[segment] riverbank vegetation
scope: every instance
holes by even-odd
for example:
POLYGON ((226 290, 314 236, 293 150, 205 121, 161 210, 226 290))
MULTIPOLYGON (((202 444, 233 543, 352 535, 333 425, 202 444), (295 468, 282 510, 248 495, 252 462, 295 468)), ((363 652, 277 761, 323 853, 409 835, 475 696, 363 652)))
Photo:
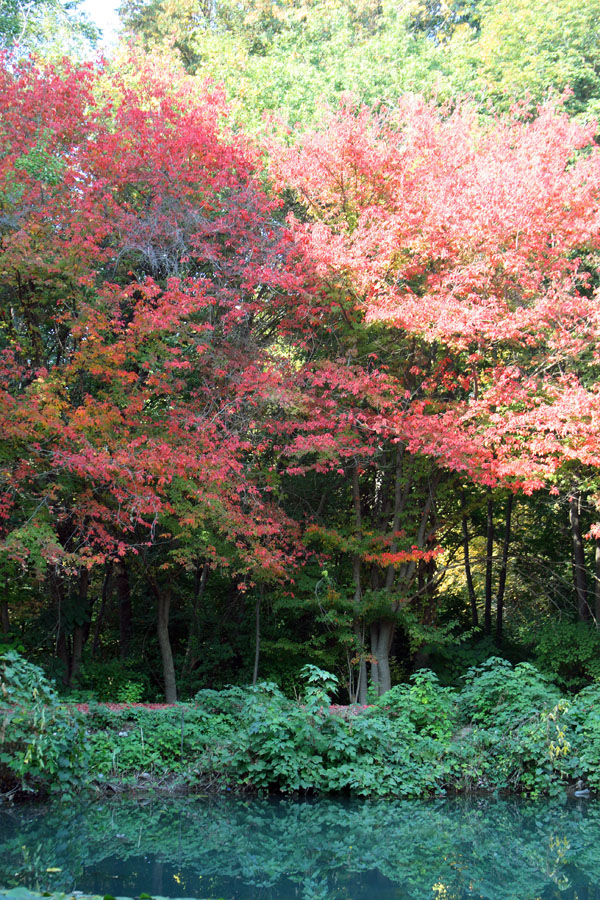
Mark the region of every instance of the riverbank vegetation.
POLYGON ((302 674, 306 686, 301 696, 290 700, 273 683, 198 692, 193 702, 156 709, 133 705, 114 708, 99 704, 87 704, 83 711, 61 704, 36 668, 14 655, 4 664, 3 679, 10 687, 2 715, 3 752, 0 758, 0 774, 5 794, 50 793, 67 796, 86 789, 104 794, 127 792, 263 792, 299 795, 344 794, 366 797, 419 797, 457 792, 516 792, 534 796, 600 789, 596 760, 600 747, 599 688, 591 686, 568 698, 528 663, 513 665, 495 657, 468 671, 461 690, 441 686, 433 671, 423 669, 366 707, 332 705, 331 690, 336 688, 336 677, 308 665, 302 674), (34 702, 24 696, 35 682, 34 702))
POLYGON ((7 706, 0 750, 4 775, 43 788, 169 773, 262 789, 415 795, 447 789, 550 790, 584 776, 593 787, 594 697, 600 675, 600 414, 598 274, 600 202, 598 2, 408 3, 125 0, 120 11, 129 38, 101 59, 84 59, 95 30, 81 16, 72 20, 77 46, 61 44, 61 28, 77 8, 42 0, 3 11, 0 101, 0 644, 5 674, 23 656, 56 681, 57 689, 1 686, 7 706), (307 665, 333 673, 328 695, 305 693, 307 665), (164 702, 171 711, 111 711, 99 703, 164 702), (507 714, 493 714, 485 693, 492 684, 507 714), (331 708, 331 700, 361 712, 348 717, 331 708), (234 752, 233 733, 247 749, 234 752))

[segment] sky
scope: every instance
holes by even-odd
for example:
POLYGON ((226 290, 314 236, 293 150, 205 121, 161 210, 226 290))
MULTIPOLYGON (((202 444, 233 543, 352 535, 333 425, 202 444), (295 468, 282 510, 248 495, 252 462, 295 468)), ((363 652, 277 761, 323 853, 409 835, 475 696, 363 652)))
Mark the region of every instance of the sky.
POLYGON ((99 26, 103 33, 103 43, 110 43, 114 40, 119 24, 116 8, 120 5, 120 0, 82 0, 81 8, 85 10, 93 21, 99 26))

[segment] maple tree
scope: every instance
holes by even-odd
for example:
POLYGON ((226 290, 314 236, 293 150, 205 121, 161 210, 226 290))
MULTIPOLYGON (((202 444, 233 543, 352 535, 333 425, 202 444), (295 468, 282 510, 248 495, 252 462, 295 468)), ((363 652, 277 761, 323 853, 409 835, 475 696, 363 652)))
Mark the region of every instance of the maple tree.
MULTIPOLYGON (((363 346, 371 339, 370 353, 362 354, 363 387, 355 393, 362 399, 391 381, 390 401, 377 400, 367 415, 358 402, 351 421, 364 430, 371 441, 421 455, 438 469, 448 469, 489 488, 502 485, 527 494, 546 486, 558 491, 558 483, 577 465, 598 469, 598 310, 589 258, 598 248, 600 163, 592 126, 579 125, 549 104, 532 119, 518 115, 481 125, 476 110, 461 106, 445 115, 417 98, 408 98, 386 116, 348 104, 329 114, 319 130, 306 133, 293 145, 272 150, 278 183, 292 186, 307 211, 307 220, 289 219, 295 238, 330 285, 345 297, 352 317, 363 323, 363 346), (381 341, 381 322, 393 329, 392 349, 381 341), (377 355, 377 371, 365 359, 377 355)), ((408 578, 396 537, 397 521, 389 509, 379 528, 391 546, 385 583, 389 586, 388 613, 376 620, 371 645, 375 682, 389 688, 387 657, 399 606, 409 600, 416 564, 427 531, 435 541, 432 489, 419 495, 407 489, 413 524, 426 522, 414 543, 408 578)), ((365 507, 371 513, 376 501, 361 499, 361 481, 368 482, 368 463, 363 449, 354 458, 356 533, 361 533, 365 507)), ((353 368, 344 363, 335 376, 347 386, 353 368)), ((357 553, 357 570, 370 559, 363 546, 357 553)), ((396 479, 396 497, 402 498, 404 478, 396 479)), ((357 575, 357 590, 370 583, 365 575, 357 575)), ((381 484, 389 471, 383 466, 375 477, 381 484)), ((429 484, 436 484, 442 475, 429 473, 429 484)))
MULTIPOLYGON (((225 585, 239 603, 255 600, 257 661, 261 614, 278 590, 282 609, 302 608, 312 595, 347 667, 351 698, 366 699, 367 671, 379 693, 392 685, 390 659, 400 622, 425 634, 437 624, 440 585, 449 551, 462 556, 473 625, 492 633, 494 543, 502 539, 496 591, 497 634, 501 635, 513 497, 549 489, 569 506, 579 613, 585 619, 590 593, 584 575, 590 504, 598 503, 598 318, 595 275, 598 244, 600 169, 593 127, 574 123, 555 105, 487 121, 466 104, 441 111, 411 96, 384 113, 345 100, 312 131, 254 146, 233 126, 222 90, 137 51, 127 50, 116 65, 12 63, 0 72, 0 423, 4 437, 0 460, 0 576, 14 609, 22 602, 15 584, 24 583, 45 616, 68 684, 76 684, 86 640, 98 638, 113 584, 119 604, 119 653, 126 660, 131 648, 133 601, 152 610, 168 699, 176 697, 177 665, 189 674, 202 660, 202 605, 225 585), (468 568, 474 520, 485 530, 484 601, 480 603, 468 568), (175 615, 179 629, 174 660, 170 629, 175 615), (263 169, 265 150, 270 157, 272 188, 263 169), (281 196, 295 212, 286 222, 281 196)), ((2 631, 9 632, 8 603, 2 599, 2 631)))
MULTIPOLYGON (((263 352, 275 293, 297 290, 298 278, 293 261, 286 270, 286 247, 274 218, 276 205, 266 197, 254 172, 255 159, 243 140, 227 132, 224 101, 217 90, 180 80, 150 61, 135 58, 117 75, 94 67, 37 68, 29 64, 4 74, 2 186, 5 208, 2 242, 3 318, 2 424, 8 453, 3 466, 3 548, 8 557, 47 573, 53 587, 58 618, 57 642, 71 680, 76 676, 89 612, 89 574, 95 566, 148 551, 167 540, 171 551, 159 560, 160 567, 194 565, 227 566, 243 581, 282 579, 294 545, 294 531, 261 480, 261 441, 253 422, 262 406, 277 402, 278 373, 263 352), (65 631, 65 579, 80 584, 72 636, 65 631)), ((148 573, 148 583, 156 598, 167 695, 174 698, 175 678, 168 638, 169 593, 160 588, 156 571, 148 573)))

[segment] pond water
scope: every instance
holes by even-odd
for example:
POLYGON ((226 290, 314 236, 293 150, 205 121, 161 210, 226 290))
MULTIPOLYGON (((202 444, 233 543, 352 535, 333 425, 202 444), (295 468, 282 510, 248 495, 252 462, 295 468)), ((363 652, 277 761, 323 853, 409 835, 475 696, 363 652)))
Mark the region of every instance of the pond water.
POLYGON ((266 800, 234 797, 188 799, 122 800, 87 804, 0 806, 0 889, 22 885, 31 889, 137 896, 141 893, 170 897, 223 898, 227 900, 459 900, 600 900, 600 803, 564 801, 551 803, 477 798, 419 801, 266 800))

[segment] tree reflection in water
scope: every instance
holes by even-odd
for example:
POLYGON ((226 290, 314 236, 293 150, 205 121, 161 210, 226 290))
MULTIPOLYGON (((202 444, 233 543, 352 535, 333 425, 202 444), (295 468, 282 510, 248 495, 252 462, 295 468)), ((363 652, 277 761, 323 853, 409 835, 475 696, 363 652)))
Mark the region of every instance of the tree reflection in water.
POLYGON ((90 805, 0 807, 0 885, 133 896, 143 892, 169 897, 208 897, 232 900, 330 900, 423 900, 538 900, 600 900, 600 804, 463 798, 441 801, 299 801, 238 798, 97 802, 90 805))

